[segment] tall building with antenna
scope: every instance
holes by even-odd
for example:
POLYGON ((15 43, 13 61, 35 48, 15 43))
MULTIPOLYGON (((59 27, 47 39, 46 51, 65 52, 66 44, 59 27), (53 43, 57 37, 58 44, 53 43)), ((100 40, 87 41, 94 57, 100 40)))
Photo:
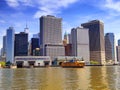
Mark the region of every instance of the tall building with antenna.
POLYGON ((29 29, 27 24, 26 22, 26 27, 24 28, 24 32, 27 33, 29 33, 29 29))

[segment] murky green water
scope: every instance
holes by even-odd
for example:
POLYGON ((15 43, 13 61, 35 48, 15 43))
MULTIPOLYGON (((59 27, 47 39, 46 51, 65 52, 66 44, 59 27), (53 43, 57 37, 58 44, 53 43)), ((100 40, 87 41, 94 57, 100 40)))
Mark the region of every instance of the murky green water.
POLYGON ((31 68, 11 69, 0 69, 0 90, 120 90, 120 66, 100 66, 96 67, 98 66, 90 67, 88 66, 84 68, 62 68, 58 67, 40 68, 31 68))

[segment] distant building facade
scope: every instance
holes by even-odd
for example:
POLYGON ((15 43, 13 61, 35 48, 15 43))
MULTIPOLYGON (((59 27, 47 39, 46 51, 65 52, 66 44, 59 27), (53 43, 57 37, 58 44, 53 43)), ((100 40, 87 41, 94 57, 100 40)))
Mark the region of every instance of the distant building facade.
POLYGON ((120 46, 120 38, 118 41, 118 46, 120 46))
POLYGON ((65 47, 65 56, 72 56, 72 44, 67 44, 65 47))
POLYGON ((115 63, 116 58, 115 60, 115 43, 114 34, 112 33, 107 33, 105 36, 105 50, 106 60, 113 60, 115 63))
POLYGON ((32 38, 31 41, 31 54, 32 56, 35 49, 40 47, 39 44, 39 38, 32 38))
POLYGON ((52 61, 53 60, 57 57, 60 56, 65 56, 65 49, 63 45, 61 45, 55 44, 57 45, 53 44, 55 45, 51 44, 46 44, 45 47, 45 56, 51 56, 52 61))
POLYGON ((72 44, 72 56, 77 56, 81 57, 85 60, 86 64, 89 64, 90 62, 89 57, 90 59, 89 45, 89 35, 88 30, 90 29, 78 27, 77 28, 73 28, 71 32, 72 44))
POLYGON ((117 63, 118 61, 120 65, 120 38, 118 41, 118 46, 116 46, 117 56, 117 63))
POLYGON ((27 56, 28 54, 28 33, 22 32, 18 33, 20 34, 15 34, 15 56, 27 56))
POLYGON ((117 63, 118 61, 120 65, 120 46, 116 46, 117 56, 117 63))
POLYGON ((101 64, 105 64, 105 48, 104 33, 104 23, 98 20, 92 20, 94 21, 90 21, 86 23, 81 24, 81 26, 85 27, 83 28, 88 28, 89 30, 89 35, 90 49, 90 60, 98 61, 100 65, 101 64))
POLYGON ((14 63, 14 28, 13 27, 9 27, 7 30, 6 39, 6 62, 9 62, 14 63))
POLYGON ((3 56, 6 56, 6 36, 3 36, 3 56))
POLYGON ((53 49, 54 47, 57 48, 56 47, 60 49, 61 47, 63 48, 65 47, 60 45, 62 45, 62 18, 58 18, 54 16, 49 15, 45 16, 42 16, 40 19, 40 53, 42 56, 47 55, 52 57, 52 59, 56 57, 56 54, 58 55, 57 56, 66 54, 65 53, 65 51, 63 51, 60 53, 58 53, 56 52, 59 52, 58 50, 56 51, 56 49, 53 49), (50 54, 50 50, 51 52, 53 54, 50 54), (48 50, 49 47, 49 52, 48 50))

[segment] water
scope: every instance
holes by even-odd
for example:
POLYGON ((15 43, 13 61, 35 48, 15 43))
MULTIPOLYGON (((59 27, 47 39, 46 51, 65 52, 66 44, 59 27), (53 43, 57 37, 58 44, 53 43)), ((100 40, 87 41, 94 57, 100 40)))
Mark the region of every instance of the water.
POLYGON ((92 66, 90 67, 88 66, 84 68, 64 68, 58 67, 40 68, 29 68, 11 69, 0 69, 0 90, 120 90, 120 66, 97 66, 92 66))

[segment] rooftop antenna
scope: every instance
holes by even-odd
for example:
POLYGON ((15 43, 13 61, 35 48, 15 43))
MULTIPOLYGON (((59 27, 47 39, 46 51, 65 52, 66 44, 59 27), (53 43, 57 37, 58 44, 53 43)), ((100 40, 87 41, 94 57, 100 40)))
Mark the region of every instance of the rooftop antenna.
POLYGON ((27 24, 27 20, 26 23, 26 27, 24 28, 24 32, 27 33, 29 33, 29 29, 27 24))

